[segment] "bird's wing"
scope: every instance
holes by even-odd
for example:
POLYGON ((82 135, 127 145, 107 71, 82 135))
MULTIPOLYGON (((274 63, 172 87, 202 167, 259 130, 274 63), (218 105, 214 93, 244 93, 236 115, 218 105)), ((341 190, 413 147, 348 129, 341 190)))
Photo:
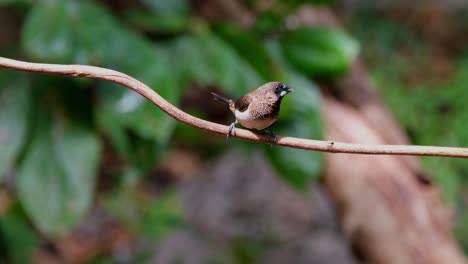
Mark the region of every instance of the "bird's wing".
POLYGON ((235 103, 235 107, 238 111, 243 112, 248 108, 252 100, 252 97, 248 94, 246 94, 238 99, 235 103))

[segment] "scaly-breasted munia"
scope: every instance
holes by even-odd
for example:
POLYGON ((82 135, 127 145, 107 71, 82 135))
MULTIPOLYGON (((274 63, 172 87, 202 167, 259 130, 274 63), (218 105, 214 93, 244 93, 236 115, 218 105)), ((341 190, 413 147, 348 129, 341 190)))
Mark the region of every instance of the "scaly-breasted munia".
POLYGON ((270 133, 272 137, 272 141, 276 142, 276 137, 272 131, 265 129, 276 121, 279 115, 281 102, 285 95, 293 91, 291 88, 282 83, 276 82, 269 82, 242 96, 236 101, 226 98, 215 93, 213 93, 214 99, 222 102, 228 104, 230 109, 236 117, 236 121, 230 125, 227 136, 231 135, 234 131, 236 123, 239 123, 246 128, 260 130, 264 130, 270 133))

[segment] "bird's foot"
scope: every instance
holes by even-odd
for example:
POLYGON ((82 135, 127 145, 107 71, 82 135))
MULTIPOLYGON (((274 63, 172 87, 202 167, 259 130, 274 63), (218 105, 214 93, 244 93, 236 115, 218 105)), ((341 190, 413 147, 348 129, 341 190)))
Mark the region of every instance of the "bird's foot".
POLYGON ((270 144, 276 144, 277 140, 277 138, 274 132, 270 130, 264 129, 264 131, 270 135, 270 144))
POLYGON ((236 122, 233 122, 229 127, 227 135, 227 140, 230 136, 231 135, 235 135, 235 125, 237 124, 237 120, 236 122))

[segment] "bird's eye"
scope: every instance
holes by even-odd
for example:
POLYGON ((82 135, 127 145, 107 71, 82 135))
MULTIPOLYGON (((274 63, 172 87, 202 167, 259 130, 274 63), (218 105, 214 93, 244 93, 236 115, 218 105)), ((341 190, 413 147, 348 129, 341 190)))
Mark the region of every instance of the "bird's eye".
POLYGON ((282 86, 284 85, 280 84, 274 87, 274 92, 277 93, 281 91, 282 90, 282 86))

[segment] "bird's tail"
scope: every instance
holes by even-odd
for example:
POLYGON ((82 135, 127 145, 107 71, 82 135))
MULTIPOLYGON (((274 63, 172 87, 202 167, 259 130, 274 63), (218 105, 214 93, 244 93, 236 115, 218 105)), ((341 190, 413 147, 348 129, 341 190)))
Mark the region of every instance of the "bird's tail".
POLYGON ((214 96, 214 100, 222 102, 229 105, 229 106, 234 103, 233 102, 232 100, 222 96, 212 92, 210 93, 214 96))

